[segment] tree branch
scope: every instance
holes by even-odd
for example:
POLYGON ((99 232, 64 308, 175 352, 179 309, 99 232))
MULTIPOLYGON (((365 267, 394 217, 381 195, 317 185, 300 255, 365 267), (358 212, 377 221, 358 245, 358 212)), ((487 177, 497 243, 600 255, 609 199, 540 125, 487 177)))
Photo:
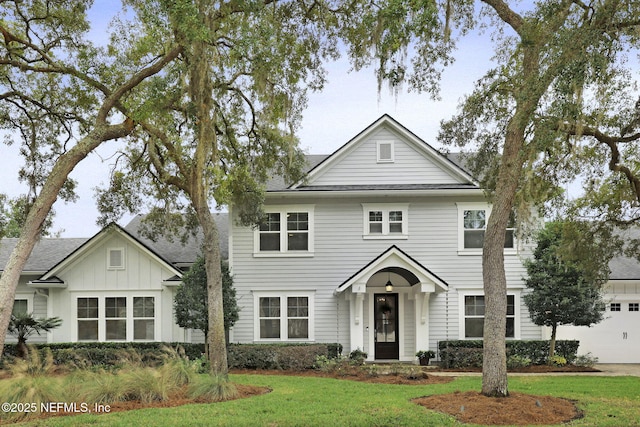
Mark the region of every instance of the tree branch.
POLYGON ((570 135, 579 136, 590 136, 594 138, 599 142, 609 147, 611 155, 608 166, 611 171, 623 174, 629 182, 631 189, 640 203, 640 176, 638 176, 628 167, 620 163, 620 152, 618 146, 619 143, 623 143, 634 142, 640 140, 640 133, 636 133, 628 136, 613 136, 606 134, 598 129, 587 126, 579 126, 574 123, 558 123, 557 130, 564 132, 570 135))
POLYGON ((493 9, 503 21, 513 28, 516 33, 522 37, 523 35, 523 29, 524 21, 522 17, 517 13, 511 9, 507 3, 502 0, 481 0, 493 9))

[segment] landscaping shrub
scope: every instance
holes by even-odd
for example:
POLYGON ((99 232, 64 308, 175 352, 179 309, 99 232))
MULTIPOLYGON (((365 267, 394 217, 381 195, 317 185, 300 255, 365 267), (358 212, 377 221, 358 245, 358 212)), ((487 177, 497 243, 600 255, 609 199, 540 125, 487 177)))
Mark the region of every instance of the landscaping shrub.
POLYGON ((195 379, 189 386, 188 392, 190 397, 196 399, 201 398, 213 401, 220 401, 229 399, 237 396, 238 393, 235 385, 230 382, 225 378, 219 376, 209 375, 198 375, 195 379))
MULTIPOLYGON (((483 340, 453 340, 451 341, 442 341, 438 343, 439 353, 442 367, 453 369, 468 367, 482 367, 483 340)), ((516 356, 530 360, 532 365, 540 365, 547 364, 548 360, 549 346, 549 341, 537 340, 515 340, 506 342, 507 357, 516 356)), ((556 354, 564 358, 568 364, 576 360, 579 341, 571 340, 558 340, 556 343, 556 354)))
POLYGON ((367 359, 368 355, 367 353, 359 349, 357 349, 352 351, 349 355, 349 359, 351 360, 354 365, 360 365, 364 364, 365 360, 367 359))
POLYGON ((598 364, 598 357, 594 356, 590 352, 584 355, 578 355, 574 361, 573 364, 576 366, 592 368, 597 362, 598 364))
POLYGON ((528 358, 524 356, 516 355, 511 355, 507 357, 507 367, 508 369, 512 369, 523 368, 531 365, 531 359, 528 358))
POLYGON ((51 351, 44 351, 42 356, 33 346, 29 346, 27 359, 16 358, 9 368, 11 378, 0 380, 0 392, 3 402, 26 404, 29 408, 25 411, 3 411, 2 420, 16 422, 34 415, 39 409, 41 403, 61 401, 67 398, 61 377, 54 375, 57 369, 53 362, 51 351))
POLYGON ((550 360, 550 363, 551 365, 561 367, 566 365, 567 363, 567 359, 562 356, 558 355, 554 355, 550 360))
MULTIPOLYGON (((148 342, 133 343, 129 342, 83 342, 81 343, 61 343, 35 344, 34 346, 40 350, 49 349, 53 356, 54 363, 72 368, 90 368, 96 370, 105 369, 109 370, 120 367, 133 362, 132 358, 137 358, 136 363, 145 366, 159 366, 163 361, 163 348, 169 346, 173 348, 181 347, 184 351, 184 355, 191 360, 199 359, 204 352, 204 344, 178 343, 148 342)), ((16 344, 5 344, 3 358, 3 365, 7 366, 10 359, 16 355, 16 344)))
POLYGON ((316 363, 316 357, 321 356, 329 357, 329 345, 325 344, 232 344, 228 346, 228 360, 229 368, 250 369, 267 369, 298 370, 313 369, 316 363))

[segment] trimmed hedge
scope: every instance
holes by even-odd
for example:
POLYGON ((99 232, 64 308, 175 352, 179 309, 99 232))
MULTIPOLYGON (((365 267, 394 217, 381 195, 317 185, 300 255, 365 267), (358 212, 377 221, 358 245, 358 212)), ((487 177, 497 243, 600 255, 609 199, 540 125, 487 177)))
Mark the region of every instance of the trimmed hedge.
MULTIPOLYGON (((40 350, 47 348, 51 350, 55 363, 60 365, 102 368, 118 367, 127 362, 127 352, 136 351, 141 363, 148 365, 155 365, 161 361, 163 347, 168 345, 174 348, 181 345, 189 359, 194 360, 203 356, 205 349, 204 344, 148 342, 141 343, 121 342, 85 342, 83 343, 66 343, 34 344, 40 350)), ((299 370, 313 368, 317 356, 321 355, 334 358, 341 354, 343 347, 339 344, 231 344, 227 346, 228 358, 229 368, 259 369, 290 369, 299 370)), ((4 351, 5 360, 9 360, 16 356, 16 344, 5 344, 4 351)))
MULTIPOLYGON (((444 368, 450 368, 481 367, 483 354, 483 340, 451 340, 449 341, 440 341, 438 345, 441 364, 444 368)), ((530 359, 532 364, 537 365, 547 364, 549 349, 549 341, 541 340, 510 340, 506 342, 507 356, 514 355, 530 359)), ((579 341, 573 340, 556 340, 555 354, 564 357, 569 364, 576 360, 579 345, 579 341)))
MULTIPOLYGON (((127 353, 135 351, 140 358, 140 362, 146 365, 156 365, 161 359, 163 347, 168 346, 175 348, 181 346, 184 350, 186 356, 193 360, 199 358, 204 352, 204 344, 153 342, 84 342, 80 343, 63 343, 31 344, 36 348, 40 350, 48 347, 51 351, 56 365, 87 366, 99 368, 117 367, 127 362, 127 353)), ((16 344, 5 344, 3 356, 16 357, 16 344)))
POLYGON ((229 368, 252 369, 267 369, 298 370, 313 369, 318 356, 324 356, 332 359, 338 357, 342 352, 342 345, 337 343, 332 343, 328 344, 230 344, 228 347, 228 362, 229 368))

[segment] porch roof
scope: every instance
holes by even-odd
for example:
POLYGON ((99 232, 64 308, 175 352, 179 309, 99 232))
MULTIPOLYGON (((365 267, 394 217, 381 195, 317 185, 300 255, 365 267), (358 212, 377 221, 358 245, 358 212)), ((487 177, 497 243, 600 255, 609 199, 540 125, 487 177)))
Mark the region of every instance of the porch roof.
POLYGON ((382 270, 395 272, 403 276, 412 286, 418 283, 433 285, 431 292, 435 291, 437 287, 443 290, 447 290, 449 285, 442 279, 394 244, 385 251, 371 261, 342 283, 338 287, 335 291, 336 294, 343 292, 357 283, 365 283, 377 272, 382 270), (412 274, 406 274, 407 271, 412 274))

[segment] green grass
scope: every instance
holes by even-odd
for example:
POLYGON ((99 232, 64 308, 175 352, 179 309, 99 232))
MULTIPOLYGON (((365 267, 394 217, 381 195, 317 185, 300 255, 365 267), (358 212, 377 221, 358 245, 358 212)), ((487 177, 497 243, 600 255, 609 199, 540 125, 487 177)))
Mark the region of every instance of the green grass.
MULTIPOLYGON (((191 405, 173 408, 140 410, 110 414, 51 418, 37 422, 32 420, 27 425, 52 426, 162 426, 169 425, 192 426, 378 426, 447 426, 460 425, 451 417, 433 412, 411 403, 412 398, 433 394, 480 389, 480 377, 461 377, 448 384, 425 386, 373 384, 322 378, 254 375, 232 375, 232 382, 270 387, 273 391, 267 394, 251 398, 219 403, 191 405)), ((631 426, 640 424, 640 377, 598 377, 534 376, 510 378, 510 390, 537 395, 550 395, 576 400, 580 409, 585 412, 584 418, 572 422, 570 426, 631 426)))

